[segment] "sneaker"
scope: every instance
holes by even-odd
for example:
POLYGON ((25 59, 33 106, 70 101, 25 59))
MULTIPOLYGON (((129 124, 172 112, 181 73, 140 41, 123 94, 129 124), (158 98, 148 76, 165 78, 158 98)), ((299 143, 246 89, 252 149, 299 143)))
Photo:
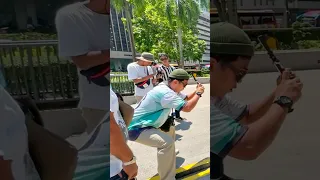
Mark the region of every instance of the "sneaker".
POLYGON ((181 117, 177 117, 176 116, 175 121, 180 122, 184 120, 185 120, 185 119, 181 117))
POLYGON ((179 154, 179 150, 177 148, 175 151, 176 155, 179 154))

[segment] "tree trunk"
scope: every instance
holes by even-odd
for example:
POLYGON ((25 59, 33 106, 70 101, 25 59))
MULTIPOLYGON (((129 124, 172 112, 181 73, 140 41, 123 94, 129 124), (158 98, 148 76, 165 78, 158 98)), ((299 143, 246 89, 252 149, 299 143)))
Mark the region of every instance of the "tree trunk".
POLYGON ((178 36, 179 50, 180 60, 179 64, 180 68, 184 69, 184 63, 183 54, 183 50, 182 35, 182 30, 179 26, 177 32, 178 32, 178 36))
POLYGON ((125 14, 127 22, 127 26, 129 34, 130 45, 132 54, 132 58, 133 62, 135 61, 136 57, 135 43, 133 33, 132 25, 132 21, 129 9, 129 5, 127 1, 126 0, 124 1, 125 5, 125 14))
POLYGON ((289 0, 285 0, 285 20, 286 18, 285 27, 288 28, 291 24, 290 12, 289 7, 289 0))
POLYGON ((227 0, 226 4, 227 4, 228 13, 226 14, 228 14, 228 18, 229 22, 237 26, 239 26, 237 12, 237 4, 236 0, 227 0))
POLYGON ((226 0, 220 0, 221 2, 220 1, 221 5, 221 9, 223 13, 225 20, 225 21, 229 21, 228 15, 226 9, 226 0))
POLYGON ((213 0, 213 4, 216 6, 218 13, 220 21, 225 22, 226 20, 226 16, 225 11, 222 7, 222 4, 220 0, 213 0))

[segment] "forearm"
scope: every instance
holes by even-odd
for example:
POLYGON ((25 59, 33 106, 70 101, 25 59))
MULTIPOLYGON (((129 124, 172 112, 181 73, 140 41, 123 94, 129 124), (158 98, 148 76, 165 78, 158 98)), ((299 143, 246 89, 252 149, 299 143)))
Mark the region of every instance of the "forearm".
POLYGON ((72 59, 73 61, 76 66, 81 69, 84 70, 106 63, 110 61, 110 50, 104 50, 102 51, 93 51, 86 53, 88 54, 72 57, 72 59))
POLYGON ((125 122, 127 127, 128 127, 133 117, 134 111, 134 110, 131 106, 127 104, 122 101, 119 100, 119 108, 122 116, 125 122))
POLYGON ((123 162, 127 162, 131 160, 133 158, 133 154, 129 147, 128 146, 125 141, 122 133, 119 127, 113 118, 113 120, 112 120, 111 118, 110 125, 110 153, 118 158, 123 162))
POLYGON ((249 106, 249 113, 246 119, 246 122, 244 123, 248 124, 253 123, 258 120, 266 114, 270 108, 274 101, 275 97, 275 91, 273 91, 270 95, 259 101, 251 104, 249 106))
POLYGON ((191 100, 196 94, 196 90, 191 93, 187 95, 187 100, 191 100))
POLYGON ((261 118, 260 120, 253 123, 249 125, 249 128, 247 132, 241 141, 249 146, 248 149, 250 149, 255 152, 255 153, 260 154, 268 148, 275 138, 284 120, 288 110, 283 108, 277 104, 273 104, 270 108, 266 115, 261 118))
POLYGON ((193 98, 187 101, 187 104, 183 107, 182 111, 185 112, 189 112, 194 109, 194 108, 198 102, 200 98, 199 96, 193 96, 193 98))

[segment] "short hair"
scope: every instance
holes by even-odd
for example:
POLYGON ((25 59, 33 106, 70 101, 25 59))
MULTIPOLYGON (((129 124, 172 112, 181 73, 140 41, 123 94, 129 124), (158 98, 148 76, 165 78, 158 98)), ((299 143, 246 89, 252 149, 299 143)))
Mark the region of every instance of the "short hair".
POLYGON ((163 56, 167 58, 168 58, 168 55, 165 53, 159 53, 159 58, 163 57, 163 56))
POLYGON ((240 57, 250 59, 252 58, 249 56, 236 55, 228 54, 218 54, 212 53, 211 52, 210 57, 216 59, 218 63, 220 63, 222 66, 225 65, 229 64, 235 61, 240 57))

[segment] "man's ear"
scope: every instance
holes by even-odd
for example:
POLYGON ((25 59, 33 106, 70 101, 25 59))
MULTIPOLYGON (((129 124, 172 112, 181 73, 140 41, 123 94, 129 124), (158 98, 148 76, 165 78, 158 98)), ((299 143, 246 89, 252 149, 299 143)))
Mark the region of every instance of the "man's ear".
POLYGON ((211 57, 210 60, 210 71, 214 70, 213 69, 218 63, 216 59, 211 57))

